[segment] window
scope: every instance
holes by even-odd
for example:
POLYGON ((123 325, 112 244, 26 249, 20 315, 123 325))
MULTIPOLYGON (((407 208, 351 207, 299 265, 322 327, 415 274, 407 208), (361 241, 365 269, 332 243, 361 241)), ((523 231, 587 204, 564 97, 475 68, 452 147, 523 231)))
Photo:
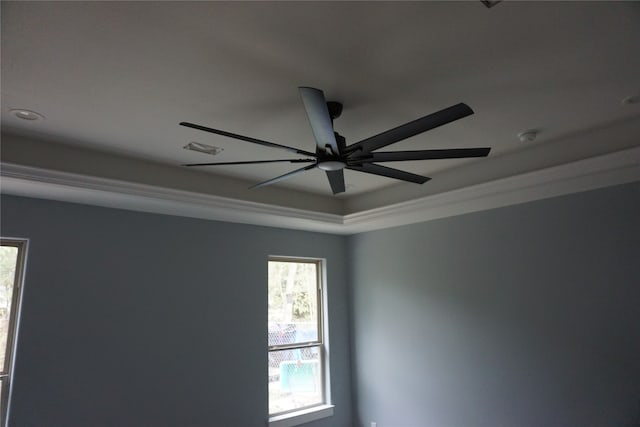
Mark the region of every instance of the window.
MULTIPOLYGON (((269 410, 270 420, 273 425, 275 420, 286 418, 305 409, 327 407, 328 399, 326 389, 326 353, 323 317, 323 263, 318 260, 271 257, 268 262, 268 364, 269 410)), ((331 415, 332 411, 321 416, 331 415)))
POLYGON ((5 426, 8 405, 11 375, 13 360, 12 356, 15 340, 17 315, 19 308, 20 294, 24 261, 25 240, 1 239, 0 244, 0 390, 1 395, 0 406, 1 424, 5 426))

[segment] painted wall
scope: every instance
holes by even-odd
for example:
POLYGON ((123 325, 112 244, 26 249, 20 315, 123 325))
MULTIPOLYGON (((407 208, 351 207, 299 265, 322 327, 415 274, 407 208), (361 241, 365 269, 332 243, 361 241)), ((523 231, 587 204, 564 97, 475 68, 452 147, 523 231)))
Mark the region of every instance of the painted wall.
POLYGON ((349 237, 349 255, 353 266, 352 277, 354 407, 356 425, 369 427, 372 420, 380 427, 495 427, 640 426, 640 183, 626 185, 349 237))
POLYGON ((61 426, 264 426, 267 412, 267 385, 255 380, 266 376, 264 338, 266 334, 266 255, 273 254, 328 258, 334 417, 308 425, 312 427, 352 425, 350 380, 353 373, 355 425, 384 427, 569 426, 634 426, 640 424, 640 262, 640 183, 600 190, 365 234, 343 237, 140 213, 8 196, 2 198, 2 236, 31 238, 10 427, 61 426), (349 307, 351 311, 353 372, 349 362, 349 307), (352 287, 347 289, 349 261, 352 287))
POLYGON ((267 403, 266 303, 267 259, 268 254, 327 258, 332 393, 336 414, 312 426, 351 426, 351 406, 346 249, 343 237, 149 214, 16 197, 2 197, 2 236, 30 238, 10 421, 12 427, 138 426, 170 427, 249 427, 266 425, 267 403))

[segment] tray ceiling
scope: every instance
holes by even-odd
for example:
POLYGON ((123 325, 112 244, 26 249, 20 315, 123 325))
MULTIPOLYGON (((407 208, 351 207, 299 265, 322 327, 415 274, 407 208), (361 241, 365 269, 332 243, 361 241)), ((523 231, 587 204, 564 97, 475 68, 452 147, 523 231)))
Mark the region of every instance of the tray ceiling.
MULTIPOLYGON (((422 161, 388 165, 434 178, 422 186, 346 171, 347 192, 336 198, 350 211, 383 205, 385 200, 402 201, 442 191, 543 168, 637 145, 640 135, 628 134, 640 117, 640 104, 622 103, 623 98, 640 95, 640 4, 633 2, 501 2, 489 10, 478 2, 2 2, 2 131, 55 145, 60 144, 180 169, 183 163, 288 158, 279 151, 178 126, 179 121, 189 121, 306 150, 314 150, 314 140, 296 87, 311 86, 323 89, 327 98, 344 103, 344 110, 334 127, 351 143, 463 101, 476 110, 474 115, 393 145, 394 150, 493 146, 488 159, 422 161), (191 141, 218 146, 224 150, 215 157, 181 148, 191 141), (41 121, 22 120, 9 113, 11 108, 33 109, 46 117, 41 121), (540 132, 535 142, 522 143, 515 135, 531 128, 540 132)), ((268 164, 203 168, 197 176, 213 188, 231 181, 249 185, 296 169, 296 165, 268 164)), ((334 199, 323 171, 316 170, 277 184, 281 191, 309 195, 322 200, 334 199)), ((251 199, 250 192, 237 190, 236 198, 251 199)), ((3 150, 3 161, 16 161, 9 156, 14 150, 3 150)), ((147 183, 164 182, 160 176, 147 178, 147 183)), ((78 168, 70 161, 59 169, 78 168)))

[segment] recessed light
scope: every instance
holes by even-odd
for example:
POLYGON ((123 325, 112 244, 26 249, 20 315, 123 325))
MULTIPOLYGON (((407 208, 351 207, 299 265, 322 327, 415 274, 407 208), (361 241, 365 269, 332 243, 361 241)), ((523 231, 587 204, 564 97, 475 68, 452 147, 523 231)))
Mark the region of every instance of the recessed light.
POLYGON ((223 148, 212 146, 206 144, 195 142, 190 142, 182 148, 189 150, 203 153, 211 155, 216 155, 222 152, 223 148))
POLYGON ((18 118, 25 120, 33 121, 44 120, 44 116, 41 114, 37 112, 25 109, 11 109, 10 112, 13 115, 18 118))
POLYGON ((538 134, 538 130, 528 130, 517 134, 518 139, 522 142, 531 142, 535 140, 538 134))

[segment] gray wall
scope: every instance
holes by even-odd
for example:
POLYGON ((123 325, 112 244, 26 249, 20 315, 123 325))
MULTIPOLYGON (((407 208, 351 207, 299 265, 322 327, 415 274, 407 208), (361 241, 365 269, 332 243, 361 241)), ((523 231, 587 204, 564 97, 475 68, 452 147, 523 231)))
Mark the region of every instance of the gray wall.
POLYGON ((640 261, 640 183, 627 185, 355 236, 343 237, 140 213, 7 196, 2 198, 2 236, 31 238, 15 378, 11 427, 61 426, 248 427, 265 425, 267 408, 266 371, 266 255, 273 254, 328 258, 332 381, 336 415, 308 426, 352 426, 350 379, 353 373, 355 425, 386 427, 476 427, 633 426, 640 424, 640 261), (349 323, 352 328, 352 372, 349 363, 349 323), (349 263, 352 287, 347 287, 349 263))
POLYGON ((266 302, 267 258, 269 254, 327 258, 332 396, 336 405, 334 417, 317 422, 313 426, 350 426, 351 422, 347 272, 344 237, 149 214, 15 197, 2 197, 2 236, 30 238, 10 423, 12 427, 136 426, 173 427, 249 427, 266 425, 267 403, 266 302))
POLYGON ((349 237, 352 290, 354 416, 357 425, 369 427, 371 421, 377 421, 377 427, 499 427, 640 426, 640 183, 611 188, 349 237))

